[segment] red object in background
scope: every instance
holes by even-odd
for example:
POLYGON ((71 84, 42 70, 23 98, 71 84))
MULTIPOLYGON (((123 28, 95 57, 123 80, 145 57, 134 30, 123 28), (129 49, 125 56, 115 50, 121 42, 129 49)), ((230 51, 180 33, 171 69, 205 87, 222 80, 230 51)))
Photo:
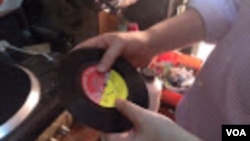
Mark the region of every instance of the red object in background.
MULTIPOLYGON (((202 60, 192 56, 184 54, 180 52, 176 51, 171 51, 173 52, 166 52, 159 55, 154 58, 151 62, 149 66, 151 68, 156 68, 157 70, 157 63, 164 62, 172 63, 174 66, 181 65, 191 68, 198 71, 201 69, 202 65, 202 60)), ((161 102, 162 105, 159 112, 165 115, 174 120, 175 120, 175 114, 174 112, 176 107, 183 96, 183 95, 176 92, 171 91, 167 89, 163 89, 162 91, 161 102)))
POLYGON ((173 112, 173 111, 170 110, 166 108, 162 107, 161 106, 158 112, 168 117, 174 121, 175 121, 175 116, 173 112))
POLYGON ((177 93, 166 89, 165 88, 162 92, 162 95, 161 99, 162 103, 165 103, 169 105, 169 106, 176 107, 178 103, 181 99, 182 98, 182 94, 177 93))
POLYGON ((136 23, 128 23, 127 30, 130 31, 139 31, 139 25, 136 23))
POLYGON ((168 117, 173 120, 175 120, 175 109, 182 97, 182 95, 178 93, 165 89, 163 89, 161 99, 161 103, 162 107, 161 105, 159 112, 164 115, 168 117))
MULTIPOLYGON (((169 62, 173 63, 174 66, 179 65, 183 65, 187 67, 194 68, 192 69, 199 70, 201 68, 202 64, 202 60, 199 59, 195 57, 181 53, 181 52, 174 51, 172 52, 166 52, 161 54, 157 56, 153 59, 151 64, 153 65, 154 63, 161 62, 169 62)), ((153 67, 152 65, 151 67, 153 67)))
POLYGON ((3 1, 4 0, 0 0, 0 5, 2 5, 3 1))

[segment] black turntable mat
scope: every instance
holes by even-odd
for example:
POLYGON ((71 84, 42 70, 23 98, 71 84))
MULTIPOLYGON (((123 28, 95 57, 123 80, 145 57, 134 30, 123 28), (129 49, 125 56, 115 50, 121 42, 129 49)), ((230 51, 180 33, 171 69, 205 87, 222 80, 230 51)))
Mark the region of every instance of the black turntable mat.
POLYGON ((24 71, 13 65, 6 64, 0 62, 0 126, 4 123, 10 118, 18 111, 25 101, 29 93, 30 89, 31 86, 29 77, 24 71))

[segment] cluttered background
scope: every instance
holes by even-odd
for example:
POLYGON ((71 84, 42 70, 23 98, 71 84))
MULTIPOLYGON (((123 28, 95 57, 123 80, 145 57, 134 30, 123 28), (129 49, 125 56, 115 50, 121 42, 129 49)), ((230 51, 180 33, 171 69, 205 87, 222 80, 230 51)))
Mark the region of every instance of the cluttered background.
MULTIPOLYGON (((7 141, 69 141, 73 140, 90 141, 94 141, 101 140, 99 132, 93 129, 80 125, 74 121, 74 117, 63 108, 58 97, 57 92, 58 88, 55 81, 55 71, 56 65, 62 55, 66 54, 77 44, 82 41, 99 34, 116 31, 125 32, 129 30, 144 30, 158 22, 176 15, 185 9, 186 1, 178 0, 147 0, 139 1, 134 5, 123 8, 116 7, 116 0, 101 0, 97 2, 93 0, 0 0, 0 62, 6 62, 14 64, 18 64, 28 69, 35 74, 40 84, 42 89, 39 102, 33 108, 29 114, 8 133, 2 133, 5 125, 9 119, 2 115, 9 113, 1 113, 1 126, 0 131, 2 135, 0 140, 7 141)), ((187 49, 164 53, 154 58, 148 67, 151 77, 157 77, 161 82, 162 86, 160 107, 158 111, 174 120, 175 107, 194 82, 195 78, 203 64, 202 60, 191 55, 192 49, 187 47, 187 49)), ((15 102, 4 102, 1 111, 9 111, 8 107, 15 106, 15 102)), ((15 107, 14 112, 19 110, 18 106, 15 107)), ((17 99, 13 95, 10 100, 17 99)), ((6 96, 1 93, 1 98, 6 96)), ((2 73, 7 70, 1 69, 2 73)), ((17 101, 21 103, 26 100, 17 101)), ((22 108, 22 103, 19 107, 22 108)))

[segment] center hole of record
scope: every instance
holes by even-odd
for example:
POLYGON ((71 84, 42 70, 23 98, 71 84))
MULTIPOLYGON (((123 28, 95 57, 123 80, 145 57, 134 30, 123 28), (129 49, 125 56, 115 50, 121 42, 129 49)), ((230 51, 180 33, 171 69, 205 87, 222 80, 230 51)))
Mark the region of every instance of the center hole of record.
POLYGON ((82 89, 84 93, 90 100, 96 104, 105 108, 114 108, 115 106, 115 100, 118 99, 127 99, 128 95, 128 90, 126 82, 124 80, 120 74, 114 70, 110 70, 109 72, 105 73, 101 73, 97 71, 96 66, 90 66, 82 72, 82 78, 81 76, 82 85, 82 89))

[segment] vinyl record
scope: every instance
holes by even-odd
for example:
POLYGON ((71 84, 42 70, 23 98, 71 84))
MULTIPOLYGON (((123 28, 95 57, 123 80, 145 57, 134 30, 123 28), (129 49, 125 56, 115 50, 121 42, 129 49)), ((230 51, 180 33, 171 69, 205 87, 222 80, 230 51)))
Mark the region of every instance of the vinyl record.
POLYGON ((82 49, 71 52, 62 59, 59 68, 59 78, 62 102, 63 102, 68 110, 79 123, 86 125, 103 132, 110 133, 114 133, 127 131, 133 127, 132 123, 115 109, 115 101, 117 98, 122 99, 126 99, 144 108, 148 108, 149 103, 148 92, 145 84, 141 76, 134 67, 132 67, 124 58, 118 58, 108 73, 101 73, 96 70, 96 67, 105 52, 103 49, 90 48, 86 49, 82 49))

